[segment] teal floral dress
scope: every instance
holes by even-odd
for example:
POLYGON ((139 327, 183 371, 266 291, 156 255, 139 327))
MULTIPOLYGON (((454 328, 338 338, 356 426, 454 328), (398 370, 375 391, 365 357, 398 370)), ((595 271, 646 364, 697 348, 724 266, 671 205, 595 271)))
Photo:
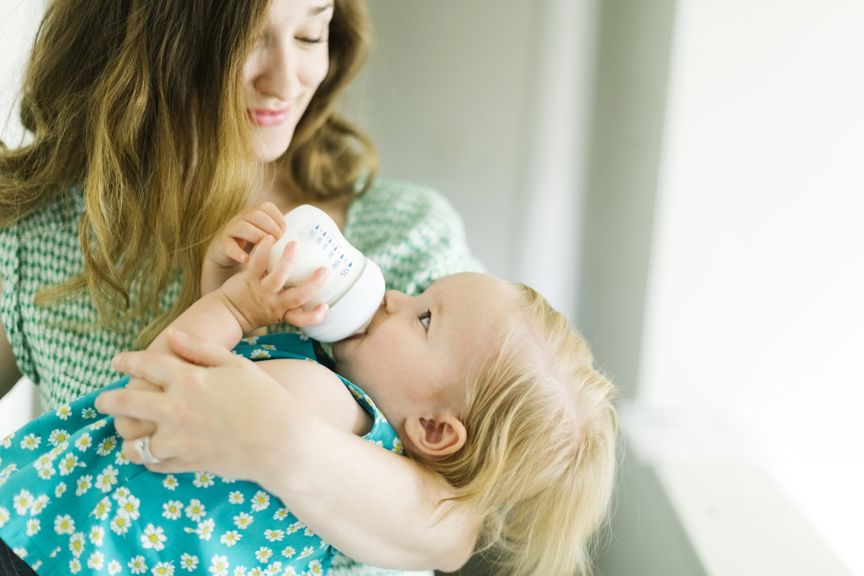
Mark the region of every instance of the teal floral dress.
MULTIPOLYGON (((110 417, 97 412, 93 403, 101 391, 124 386, 129 378, 124 378, 47 413, 0 441, 0 538, 41 576, 80 574, 178 576, 186 573, 211 576, 326 575, 336 551, 288 511, 277 497, 253 483, 222 478, 206 472, 162 475, 130 462, 120 452, 121 441, 110 417)), ((243 340, 234 351, 252 360, 286 358, 316 361, 312 342, 297 334, 272 334, 243 340)), ((373 427, 364 438, 400 454, 403 448, 393 429, 363 390, 343 378, 344 384, 373 419, 373 427)))

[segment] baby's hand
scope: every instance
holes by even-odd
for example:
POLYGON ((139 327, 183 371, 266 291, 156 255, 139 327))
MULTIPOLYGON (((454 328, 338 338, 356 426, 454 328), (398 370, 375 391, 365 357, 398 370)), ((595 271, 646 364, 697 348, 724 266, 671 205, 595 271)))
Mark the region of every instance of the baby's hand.
POLYGON ((202 293, 206 293, 218 287, 228 278, 236 274, 249 259, 249 251, 268 235, 279 239, 285 230, 284 216, 273 202, 265 202, 257 206, 247 208, 228 222, 215 236, 208 247, 204 260, 202 271, 202 293))
POLYGON ((327 310, 327 304, 309 305, 310 300, 323 284, 329 271, 324 267, 318 268, 305 282, 289 287, 284 287, 290 275, 297 245, 295 241, 287 244, 276 267, 268 272, 266 268, 270 253, 275 242, 274 238, 268 235, 253 248, 245 270, 231 277, 221 286, 221 290, 239 321, 244 333, 260 327, 285 322, 301 327, 317 324, 322 320, 327 310))

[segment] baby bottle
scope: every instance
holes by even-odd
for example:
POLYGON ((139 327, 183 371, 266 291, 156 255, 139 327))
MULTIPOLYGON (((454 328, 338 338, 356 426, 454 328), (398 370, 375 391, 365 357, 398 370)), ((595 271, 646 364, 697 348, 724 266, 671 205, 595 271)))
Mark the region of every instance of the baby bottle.
POLYGON ((303 332, 310 337, 325 343, 338 341, 365 330, 384 298, 385 282, 380 267, 345 240, 335 223, 325 212, 311 205, 301 205, 284 215, 286 230, 274 245, 269 257, 269 270, 275 268, 288 242, 297 241, 295 255, 287 285, 298 284, 309 278, 319 267, 326 266, 329 270, 325 283, 307 304, 311 307, 324 302, 330 307, 320 324, 303 328, 303 332))

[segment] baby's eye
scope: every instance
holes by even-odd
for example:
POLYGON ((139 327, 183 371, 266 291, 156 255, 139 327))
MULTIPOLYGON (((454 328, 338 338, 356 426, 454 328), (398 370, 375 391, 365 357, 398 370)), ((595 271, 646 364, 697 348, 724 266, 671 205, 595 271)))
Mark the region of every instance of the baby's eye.
POLYGON ((431 311, 427 310, 418 317, 419 320, 424 329, 424 330, 428 331, 431 320, 431 311))

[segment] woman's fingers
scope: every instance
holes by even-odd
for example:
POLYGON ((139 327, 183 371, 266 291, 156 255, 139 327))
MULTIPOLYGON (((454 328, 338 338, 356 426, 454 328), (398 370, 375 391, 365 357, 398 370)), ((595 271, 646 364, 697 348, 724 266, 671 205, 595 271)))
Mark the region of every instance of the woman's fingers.
POLYGON ((243 365, 248 361, 226 349, 220 344, 205 340, 194 338, 184 332, 174 331, 168 335, 168 341, 172 351, 185 360, 201 367, 212 367, 234 365, 243 365))
POLYGON ((129 390, 124 388, 120 388, 104 392, 97 397, 95 404, 98 411, 107 414, 117 417, 128 417, 146 421, 158 423, 165 419, 165 413, 171 409, 164 394, 160 392, 129 390))
POLYGON ((154 434, 156 431, 156 427, 154 423, 149 421, 143 421, 136 418, 126 417, 121 416, 115 418, 115 427, 119 435, 125 439, 135 439, 154 434))
POLYGON ((181 374, 185 366, 183 362, 166 354, 149 351, 120 352, 112 360, 111 367, 115 370, 132 376, 136 379, 141 379, 164 389, 181 374))

